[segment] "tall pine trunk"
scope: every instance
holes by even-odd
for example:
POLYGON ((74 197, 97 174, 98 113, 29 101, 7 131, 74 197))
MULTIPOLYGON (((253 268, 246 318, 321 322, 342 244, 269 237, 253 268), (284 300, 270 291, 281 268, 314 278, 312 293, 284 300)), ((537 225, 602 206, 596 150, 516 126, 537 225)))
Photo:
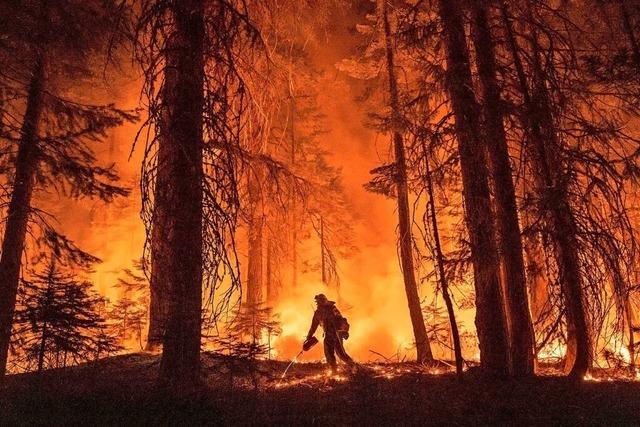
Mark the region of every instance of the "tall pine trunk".
POLYGON ((500 283, 499 259, 496 248, 488 180, 488 173, 485 161, 484 142, 480 139, 481 131, 479 119, 480 110, 477 104, 474 92, 461 5, 457 0, 439 0, 439 11, 444 33, 443 40, 446 53, 447 75, 447 87, 455 119, 462 174, 465 215, 470 241, 476 296, 476 317, 475 322, 479 340, 481 365, 490 375, 507 375, 509 354, 507 332, 500 283))
POLYGON ((634 333, 634 327, 633 304, 631 298, 630 292, 628 290, 624 303, 625 322, 628 329, 628 349, 630 356, 630 369, 635 372, 636 368, 636 345, 634 333))
POLYGON ((504 268, 504 279, 503 287, 507 325, 509 333, 510 361, 511 374, 515 376, 532 375, 534 366, 534 345, 533 330, 528 302, 523 252, 515 192, 504 125, 500 89, 497 80, 494 43, 488 20, 487 9, 481 1, 473 2, 472 12, 473 16, 473 39, 476 55, 476 62, 483 99, 483 114, 485 126, 485 139, 488 155, 489 170, 494 190, 495 210, 499 250, 504 268))
POLYGON ((32 196, 34 189, 38 160, 37 134, 43 109, 43 93, 45 81, 45 64, 46 60, 43 54, 39 54, 34 64, 29 85, 25 114, 23 120, 21 132, 21 138, 15 164, 15 174, 2 245, 2 254, 0 258, 0 377, 5 376, 16 298, 19 283, 21 262, 24 248, 32 196))
POLYGON ((204 30, 203 0, 182 0, 171 5, 174 27, 167 42, 167 64, 176 64, 165 69, 165 73, 174 74, 175 83, 174 90, 164 93, 162 101, 168 110, 165 135, 168 152, 167 173, 172 184, 166 207, 168 214, 165 238, 169 257, 167 280, 170 293, 170 299, 160 367, 160 376, 163 381, 188 385, 199 379, 203 265, 203 193, 203 101, 204 63, 203 52, 204 30))
POLYGON ((328 279, 327 269, 326 262, 325 240, 324 225, 324 218, 320 215, 320 237, 321 273, 321 278, 322 282, 325 286, 329 286, 328 279))
POLYGON ((0 134, 1 136, 4 132, 5 120, 6 99, 7 95, 6 90, 4 87, 0 86, 0 134))
POLYGON ((248 242, 248 259, 246 289, 247 293, 246 302, 249 307, 255 307, 263 302, 262 288, 263 280, 263 240, 264 218, 260 191, 260 178, 256 170, 250 170, 248 180, 248 201, 249 205, 248 242))
MULTIPOLYGON (((542 237, 537 230, 530 230, 523 238, 523 243, 526 265, 527 283, 530 309, 534 330, 534 343, 535 347, 534 362, 537 365, 539 361, 537 357, 541 349, 545 346, 552 336, 547 330, 538 342, 536 334, 539 331, 545 331, 550 328, 554 331, 556 330, 552 316, 553 311, 553 307, 550 300, 549 290, 550 282, 546 271, 544 250, 542 244, 542 237)), ((525 210, 522 214, 523 224, 524 228, 528 230, 534 227, 534 223, 535 219, 530 211, 525 210)), ((524 189, 522 193, 526 194, 528 190, 524 189)))
MULTIPOLYGON (((292 189, 291 196, 291 240, 292 270, 291 283, 292 289, 296 289, 298 282, 298 231, 297 202, 297 192, 292 189)), ((291 113, 291 123, 290 158, 290 165, 292 170, 295 170, 296 162, 296 147, 295 130, 296 110, 295 97, 292 93, 290 105, 291 113)))
POLYGON ((386 0, 378 0, 379 15, 384 30, 386 53, 386 66, 389 83, 389 100, 392 117, 392 137, 395 159, 395 167, 399 228, 400 258, 405 288, 416 347, 418 362, 433 362, 433 357, 426 329, 416 281, 413 255, 413 241, 411 227, 404 142, 401 132, 402 121, 398 96, 397 80, 395 74, 394 55, 391 37, 391 31, 387 13, 386 0))
POLYGON ((525 111, 522 117, 534 170, 537 196, 539 200, 539 211, 544 217, 553 245, 555 260, 559 270, 559 278, 565 306, 567 325, 567 344, 566 369, 571 377, 580 378, 585 375, 591 364, 591 345, 587 321, 588 317, 584 300, 575 220, 567 195, 567 179, 561 161, 560 145, 552 111, 552 103, 540 57, 540 48, 536 32, 531 28, 529 39, 531 47, 533 86, 530 91, 525 75, 516 39, 509 19, 507 7, 504 3, 501 8, 503 23, 507 32, 508 40, 525 106, 525 111))
POLYGON ((268 305, 271 306, 275 302, 276 296, 276 287, 274 274, 273 255, 273 246, 271 234, 267 232, 267 241, 265 265, 266 270, 265 274, 266 288, 266 300, 268 305))
MULTIPOLYGON (((148 335, 146 349, 152 351, 159 349, 162 344, 166 326, 170 294, 168 278, 171 262, 167 244, 164 237, 169 230, 170 203, 172 189, 171 172, 172 151, 170 147, 171 141, 167 126, 170 120, 168 107, 165 107, 162 113, 158 139, 156 178, 154 193, 154 205, 151 241, 151 267, 148 335)), ((169 97, 176 91, 176 72, 165 73, 163 92, 162 97, 169 97)), ((166 55, 167 67, 171 69, 176 68, 175 55, 166 55)))
MULTIPOLYGON (((161 348, 165 332, 169 301, 170 290, 168 288, 168 274, 167 269, 170 264, 164 237, 168 231, 166 227, 164 215, 167 214, 159 211, 160 206, 166 206, 166 201, 162 201, 162 197, 159 192, 161 168, 159 165, 156 184, 156 188, 151 241, 151 266, 148 333, 146 347, 146 351, 154 351, 161 348)), ((161 158, 160 152, 163 151, 163 143, 160 139, 159 145, 158 158, 161 158)))

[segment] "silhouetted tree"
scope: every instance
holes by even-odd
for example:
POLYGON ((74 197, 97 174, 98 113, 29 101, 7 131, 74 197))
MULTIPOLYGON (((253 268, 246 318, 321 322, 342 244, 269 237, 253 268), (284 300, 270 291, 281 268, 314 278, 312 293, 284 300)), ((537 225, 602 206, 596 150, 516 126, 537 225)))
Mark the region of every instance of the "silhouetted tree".
POLYGON ((143 68, 146 78, 144 91, 149 101, 149 124, 156 134, 147 141, 142 177, 143 213, 148 236, 145 252, 150 262, 152 288, 150 325, 163 321, 152 317, 163 314, 162 307, 167 307, 160 375, 164 382, 189 384, 198 380, 203 289, 207 290, 207 313, 215 318, 225 311, 239 286, 238 263, 235 250, 235 233, 239 203, 237 167, 243 149, 240 144, 247 94, 238 60, 256 41, 257 33, 249 21, 245 6, 242 2, 221 4, 193 0, 177 3, 143 0, 136 25, 137 57, 143 68))
POLYGON ((105 52, 116 2, 79 2, 71 0, 53 0, 34 3, 16 0, 3 3, 0 12, 6 25, 2 25, 2 62, 12 65, 3 69, 3 78, 11 81, 11 91, 15 94, 13 111, 23 111, 21 122, 5 126, 3 137, 15 146, 10 152, 10 184, 7 191, 10 195, 0 261, 0 373, 4 374, 17 292, 29 221, 35 219, 45 235, 42 242, 62 239, 33 207, 34 193, 45 188, 54 188, 75 198, 90 197, 109 201, 118 196, 127 195, 128 191, 115 183, 118 178, 112 167, 98 165, 91 146, 104 138, 108 129, 134 119, 134 114, 108 106, 91 106, 75 101, 67 95, 75 95, 77 79, 91 79, 95 56, 105 52))
POLYGON ((506 374, 508 365, 508 339, 500 286, 499 261, 496 245, 488 182, 488 174, 481 137, 480 110, 473 89, 469 53, 465 34, 463 10, 459 1, 438 1, 438 12, 442 21, 443 39, 447 66, 446 85, 455 119, 455 125, 459 147, 460 163, 462 171, 465 217, 469 233, 476 294, 476 325, 479 341, 482 367, 493 374, 506 374))
POLYGON ((482 95, 482 109, 484 124, 484 141, 487 148, 489 170, 493 187, 498 247, 504 269, 503 286, 509 339, 511 375, 519 376, 533 374, 534 340, 527 293, 524 260, 515 191, 504 123, 503 106, 497 73, 494 43, 487 6, 488 2, 472 2, 473 36, 476 64, 482 95))
POLYGON ((167 19, 171 26, 168 31, 164 48, 164 83, 160 95, 163 108, 158 129, 159 135, 158 166, 159 170, 166 170, 167 185, 160 189, 156 188, 156 197, 160 190, 164 196, 155 198, 154 212, 169 212, 163 221, 166 256, 160 259, 152 254, 151 263, 164 262, 166 266, 165 276, 152 279, 166 281, 162 297, 168 299, 160 373, 161 378, 168 381, 190 383, 199 378, 202 292, 203 274, 203 187, 204 174, 203 157, 204 144, 203 135, 204 84, 205 63, 204 54, 205 45, 204 3, 200 0, 190 0, 168 5, 159 19, 167 19))
POLYGON ((116 338, 105 335, 107 327, 105 320, 98 312, 99 306, 104 303, 102 298, 92 291, 90 282, 80 281, 71 273, 63 273, 57 266, 54 257, 45 269, 22 281, 19 305, 15 315, 15 334, 18 346, 29 364, 35 363, 38 373, 46 367, 63 367, 71 363, 76 364, 81 361, 92 360, 96 352, 106 355, 116 352, 119 348, 116 338))
POLYGON ((141 262, 134 263, 135 271, 128 269, 123 269, 123 275, 113 287, 120 291, 120 295, 116 302, 109 308, 108 315, 111 330, 120 338, 120 342, 123 346, 134 336, 140 345, 140 349, 143 349, 142 339, 144 326, 146 326, 148 314, 148 306, 149 302, 148 293, 149 286, 147 281, 143 274, 141 262))
POLYGON ((403 121, 399 102, 398 85, 396 77, 393 42, 387 9, 386 0, 379 0, 378 5, 378 19, 383 33, 386 58, 386 66, 389 88, 389 105, 391 112, 391 120, 390 120, 395 162, 393 166, 396 184, 396 194, 398 206, 399 234, 400 257, 403 273, 405 287, 416 345, 418 362, 433 362, 433 357, 423 318, 415 275, 414 258, 412 247, 413 243, 408 196, 406 157, 402 131, 402 125, 403 121))

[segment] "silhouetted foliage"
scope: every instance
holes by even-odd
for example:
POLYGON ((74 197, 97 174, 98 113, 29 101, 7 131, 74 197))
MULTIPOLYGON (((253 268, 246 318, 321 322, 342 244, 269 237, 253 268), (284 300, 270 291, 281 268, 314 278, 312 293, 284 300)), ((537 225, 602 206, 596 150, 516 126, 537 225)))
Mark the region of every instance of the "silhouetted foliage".
POLYGON ((1 28, 0 62, 3 66, 0 75, 0 87, 9 98, 3 102, 4 121, 0 137, 4 145, 0 163, 5 164, 8 203, 0 263, 0 374, 4 374, 11 326, 24 251, 32 246, 26 243, 27 235, 33 235, 41 243, 56 243, 56 252, 72 248, 72 258, 82 253, 51 226, 46 214, 36 208, 37 200, 45 188, 73 198, 88 197, 110 202, 114 197, 128 195, 128 190, 118 185, 118 177, 112 165, 99 165, 93 150, 94 145, 103 140, 109 129, 136 120, 136 114, 110 105, 91 105, 81 93, 94 80, 100 53, 106 55, 117 2, 58 0, 38 2, 12 0, 0 4, 1 28))
POLYGON ((113 287, 121 292, 118 298, 109 308, 108 313, 109 326, 113 334, 118 337, 121 345, 126 346, 131 344, 132 339, 138 344, 141 350, 144 348, 143 343, 144 330, 147 323, 149 299, 148 282, 143 274, 141 261, 136 261, 133 266, 134 270, 130 269, 124 269, 121 276, 113 287))
POLYGON ((12 361, 25 369, 41 371, 46 368, 63 367, 109 355, 117 352, 120 348, 115 337, 108 336, 106 332, 108 328, 106 321, 99 313, 100 306, 106 302, 92 290, 93 285, 89 282, 78 279, 75 274, 62 271, 56 264, 54 258, 44 270, 34 273, 22 281, 14 327, 14 343, 17 359, 12 361))

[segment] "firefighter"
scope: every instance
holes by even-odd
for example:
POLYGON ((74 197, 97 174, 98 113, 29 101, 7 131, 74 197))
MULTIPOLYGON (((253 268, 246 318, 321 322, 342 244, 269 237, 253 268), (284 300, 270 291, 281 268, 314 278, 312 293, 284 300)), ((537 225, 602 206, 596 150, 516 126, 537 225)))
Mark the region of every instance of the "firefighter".
POLYGON ((337 370, 336 355, 352 370, 355 368, 355 363, 351 357, 346 353, 343 343, 343 339, 347 339, 349 326, 347 321, 341 314, 336 306, 334 301, 329 301, 324 294, 319 294, 314 297, 317 307, 314 313, 311 326, 305 342, 311 340, 319 325, 324 329, 324 346, 325 358, 331 369, 331 373, 335 374, 337 370))

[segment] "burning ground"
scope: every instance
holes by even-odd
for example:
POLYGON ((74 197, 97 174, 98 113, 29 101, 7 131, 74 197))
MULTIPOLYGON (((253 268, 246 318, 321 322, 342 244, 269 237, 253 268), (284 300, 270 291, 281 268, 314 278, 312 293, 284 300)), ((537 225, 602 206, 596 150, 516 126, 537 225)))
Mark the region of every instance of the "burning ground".
POLYGON ((517 381, 485 381, 468 371, 462 383, 442 368, 438 373, 418 365, 406 363, 364 365, 357 374, 328 377, 322 364, 302 363, 293 366, 284 380, 280 378, 287 363, 276 361, 258 361, 252 364, 207 353, 203 358, 203 384, 198 388, 186 391, 177 396, 158 386, 156 382, 159 357, 149 354, 140 353, 100 360, 93 363, 36 374, 10 375, 0 393, 3 425, 146 424, 303 425, 406 425, 531 424, 631 425, 640 422, 640 383, 621 380, 584 381, 573 383, 564 378, 549 376, 517 381))

